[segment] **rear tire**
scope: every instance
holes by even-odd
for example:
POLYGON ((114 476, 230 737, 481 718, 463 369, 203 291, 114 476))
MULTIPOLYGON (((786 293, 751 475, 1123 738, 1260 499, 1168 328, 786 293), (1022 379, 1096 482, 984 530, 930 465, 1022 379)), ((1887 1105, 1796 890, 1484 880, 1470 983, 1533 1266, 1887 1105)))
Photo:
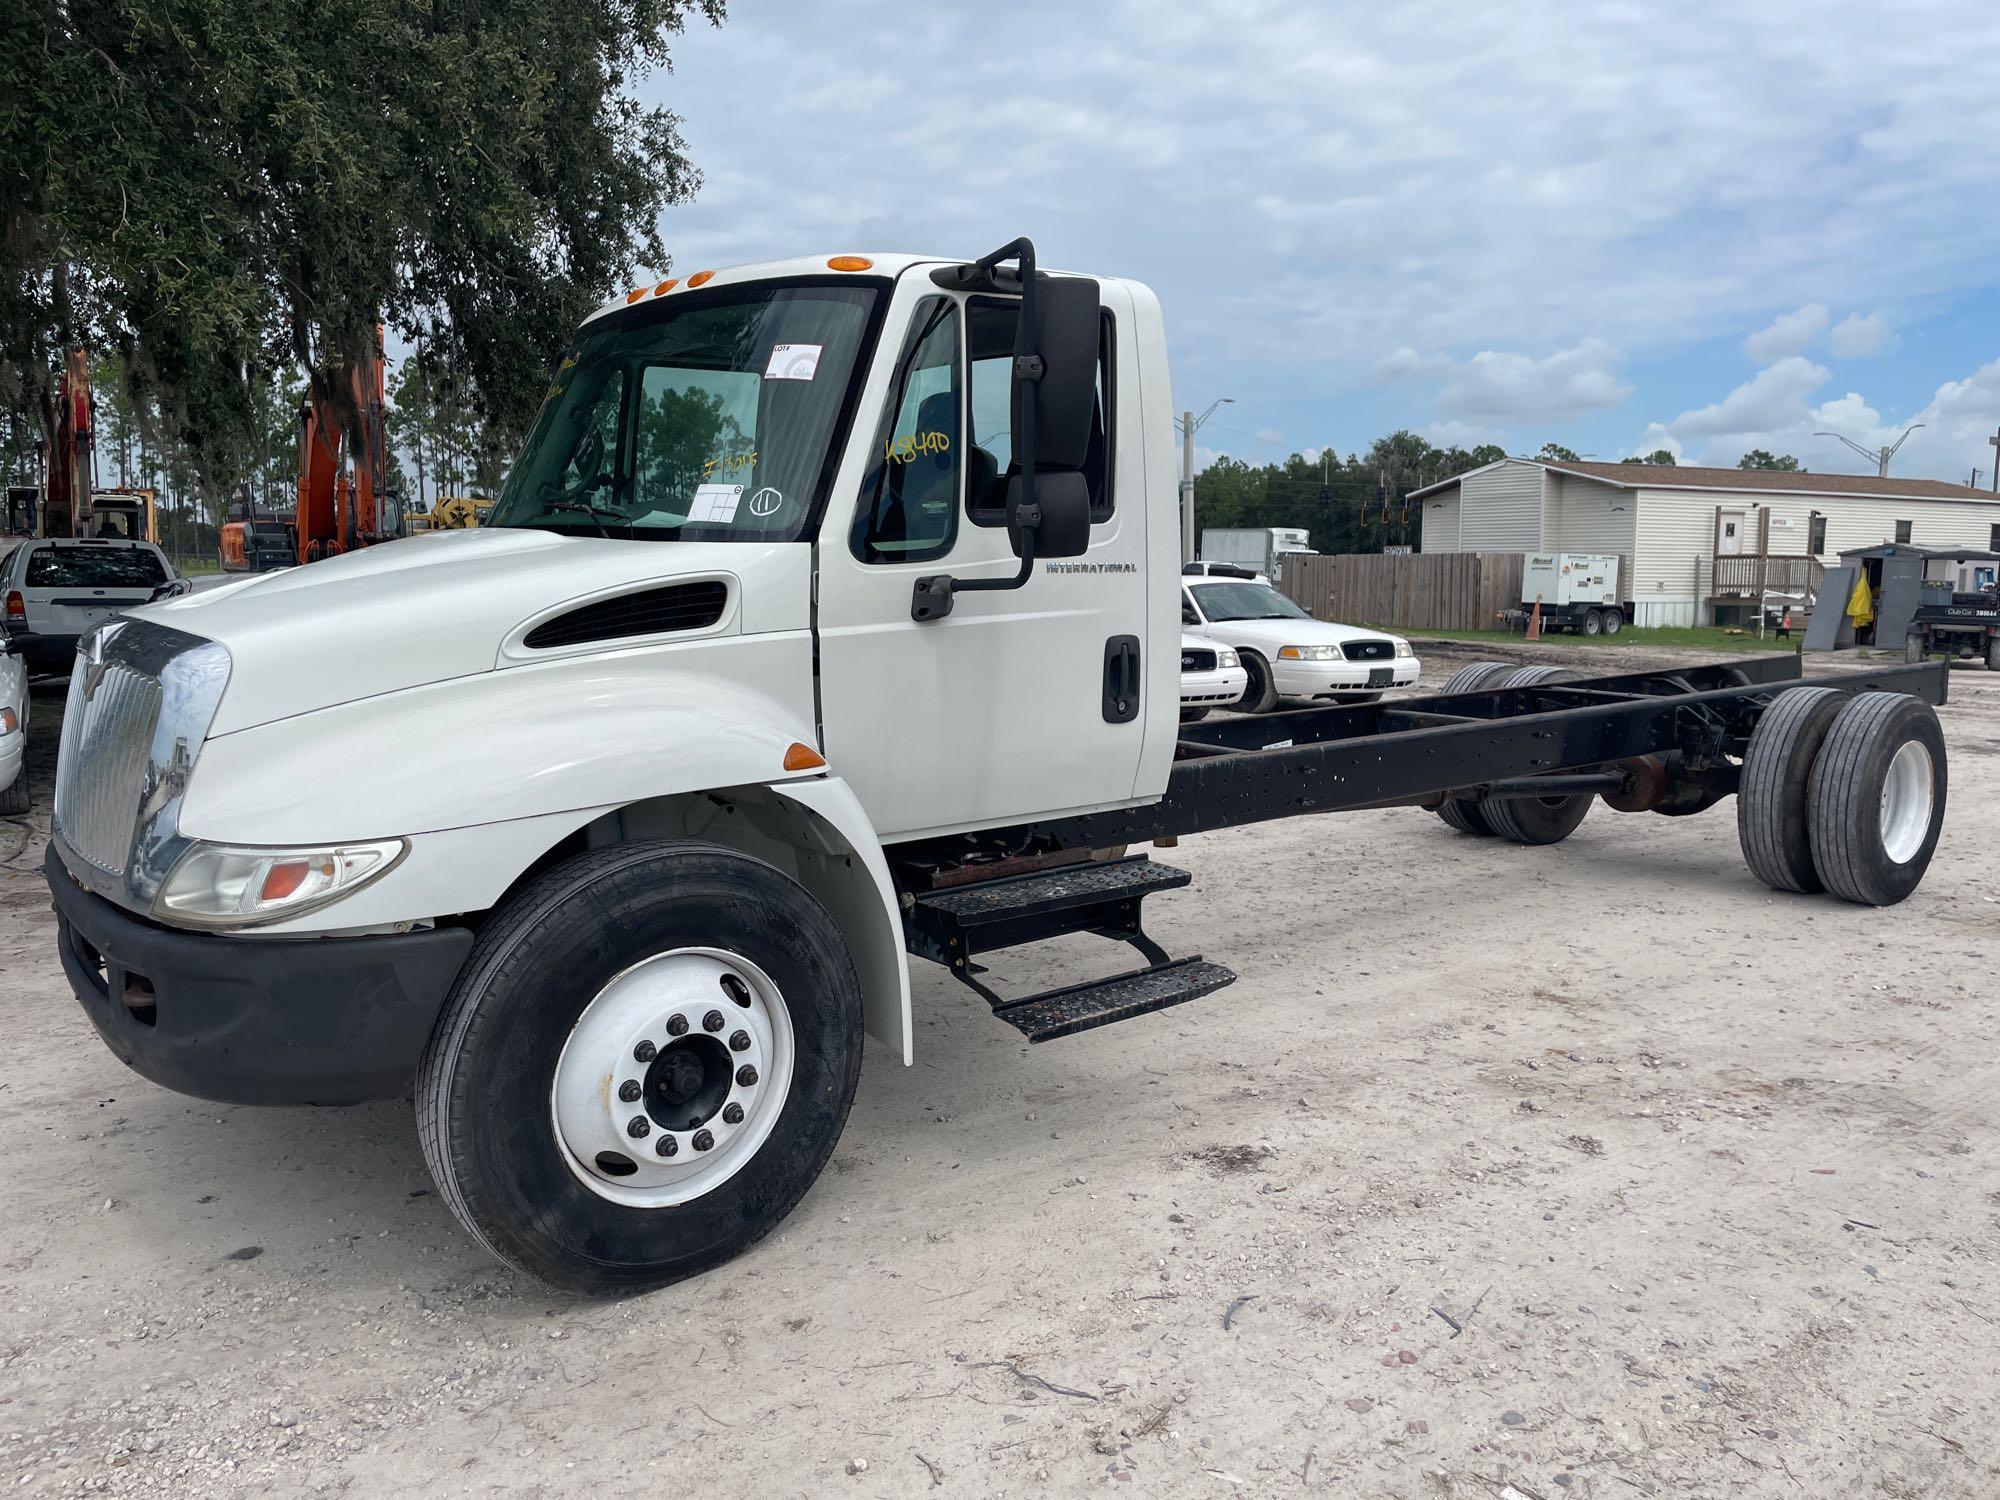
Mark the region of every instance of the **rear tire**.
POLYGON ((27 813, 31 806, 27 772, 25 765, 11 784, 4 789, 0 789, 0 815, 17 815, 27 813))
POLYGON ((1604 633, 1604 616, 1599 610, 1590 610, 1585 614, 1582 626, 1582 633, 1587 636, 1595 637, 1604 633))
POLYGON ((1927 644, 1923 634, 1914 632, 1906 636, 1906 663, 1917 664, 1923 662, 1928 657, 1927 644))
POLYGON ((453 987, 418 1070, 417 1117, 423 1151, 444 1200, 465 1228, 503 1262, 571 1292, 614 1293, 664 1286, 731 1258, 768 1233, 803 1197, 833 1150, 853 1100, 861 1059, 861 995, 852 962, 835 921, 802 887, 768 864, 733 850, 691 840, 623 844, 573 857, 541 876, 494 911, 453 987), (664 1145, 698 1116, 712 1126, 670 1153, 664 1145), (766 1059, 765 1076, 743 1077, 742 1057, 766 1059), (695 1025, 672 1021, 672 1005, 694 1005, 695 1025), (640 1098, 611 1094, 610 1079, 623 1075, 640 1098), (631 1152, 600 1148, 588 1128, 608 1136, 631 1152))
POLYGON ((1812 894, 1824 888, 1812 857, 1808 795, 1813 765, 1846 696, 1828 687, 1795 687, 1779 693, 1760 717, 1752 733, 1742 767, 1736 807, 1740 846, 1749 869, 1771 889, 1812 894))
MULTIPOLYGON (((1473 692, 1497 684, 1498 679, 1516 670, 1512 663, 1481 660, 1459 667, 1439 689, 1440 696, 1473 692)), ((1457 831, 1476 836, 1490 836, 1494 830, 1488 822, 1481 804, 1467 799, 1447 798, 1436 810, 1442 820, 1457 831)))
POLYGON ((1618 634, 1622 629, 1625 623, 1625 618, 1621 610, 1617 608, 1611 608, 1603 612, 1603 623, 1604 633, 1608 635, 1618 634))
POLYGON ((1928 704, 1903 694, 1868 692, 1855 695, 1836 715, 1815 763, 1808 791, 1812 861, 1827 891, 1861 904, 1885 907, 1907 898, 1922 880, 1940 835, 1947 797, 1947 757, 1936 713, 1928 704))
MULTIPOLYGON (((1484 803, 1481 808, 1494 835, 1522 845, 1550 845, 1566 839, 1581 823, 1595 800, 1595 794, 1583 793, 1560 797, 1497 800, 1484 803)), ((1489 685, 1501 688, 1515 688, 1577 680, 1578 672, 1554 665, 1531 665, 1514 670, 1489 685)))
POLYGON ((1237 706, 1241 712, 1260 714, 1272 712, 1279 700, 1271 667, 1255 652, 1241 652, 1240 658, 1249 680, 1248 688, 1237 706))

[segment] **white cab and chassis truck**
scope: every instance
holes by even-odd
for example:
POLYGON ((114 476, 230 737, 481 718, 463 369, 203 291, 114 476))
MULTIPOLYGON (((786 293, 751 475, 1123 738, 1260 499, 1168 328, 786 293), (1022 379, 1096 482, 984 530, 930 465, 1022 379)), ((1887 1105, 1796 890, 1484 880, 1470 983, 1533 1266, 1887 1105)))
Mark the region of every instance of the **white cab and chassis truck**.
POLYGON ((1564 838, 1591 805, 1686 814, 1736 793, 1744 855, 1767 884, 1884 905, 1909 894, 1928 865, 1946 802, 1939 663, 1800 685, 1794 656, 1579 681, 1482 662, 1433 697, 1182 726, 1175 456, 1162 314, 1142 285, 1038 271, 1023 240, 972 263, 889 255, 791 261, 638 288, 579 330, 488 526, 408 540, 131 611, 84 636, 64 716, 48 874, 70 986, 113 1053, 159 1084, 222 1101, 333 1104, 414 1094, 422 1149, 453 1214, 501 1259, 563 1286, 598 1291, 661 1285, 743 1250, 792 1210, 829 1157, 855 1095, 864 1033, 911 1059, 910 954, 940 963, 1033 1042, 1139 1016, 1226 986, 1227 968, 1162 952, 1141 926, 1142 898, 1190 878, 1125 849, 1198 831, 1360 807, 1423 807, 1460 831, 1543 845, 1564 838), (979 962, 997 950, 1081 931, 1131 944, 1144 960, 1128 974, 1020 996, 979 962))

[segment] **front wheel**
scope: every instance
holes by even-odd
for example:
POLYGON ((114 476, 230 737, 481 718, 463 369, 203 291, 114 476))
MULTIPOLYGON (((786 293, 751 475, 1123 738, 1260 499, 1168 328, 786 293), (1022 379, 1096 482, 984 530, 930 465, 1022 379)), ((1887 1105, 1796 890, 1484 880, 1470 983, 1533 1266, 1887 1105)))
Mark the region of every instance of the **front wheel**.
POLYGON ((1921 663, 1927 659, 1928 654, 1926 638, 1920 633, 1913 632, 1906 636, 1906 662, 1913 664, 1921 663))
POLYGON ((1622 629, 1625 623, 1625 618, 1622 610, 1614 607, 1604 611, 1602 618, 1602 625, 1604 633, 1608 635, 1618 634, 1622 629))
POLYGON ((567 1290, 602 1294, 658 1287, 720 1263, 758 1241, 800 1201, 832 1152, 853 1100, 861 1059, 861 990, 839 929, 819 902, 773 866, 725 847, 686 840, 623 844, 571 858, 539 878, 492 913, 440 1017, 418 1074, 417 1116, 424 1153, 444 1200, 467 1230, 502 1261, 567 1290))
POLYGON ((1276 707, 1279 697, 1271 668, 1262 657, 1245 651, 1240 658, 1248 678, 1248 688, 1237 706, 1240 711, 1255 714, 1268 713, 1276 707))
POLYGON ((1182 724, 1190 724, 1202 721, 1208 716, 1209 709, 1201 707, 1182 707, 1179 712, 1179 719, 1182 724))
POLYGON ((1595 637, 1604 633, 1605 627, 1605 618, 1602 612, 1597 610, 1591 610, 1586 613, 1583 620, 1583 633, 1587 636, 1595 637))

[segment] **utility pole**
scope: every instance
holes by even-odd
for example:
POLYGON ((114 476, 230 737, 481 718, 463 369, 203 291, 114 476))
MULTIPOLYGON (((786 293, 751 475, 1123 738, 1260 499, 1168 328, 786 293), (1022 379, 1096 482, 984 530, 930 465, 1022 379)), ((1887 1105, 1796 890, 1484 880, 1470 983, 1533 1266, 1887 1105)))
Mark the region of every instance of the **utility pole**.
POLYGON ((1996 429, 1995 435, 1988 440, 1990 445, 1994 447, 1996 451, 1992 475, 1992 488, 1995 494, 2000 494, 2000 429, 1996 429))
POLYGON ((1233 404, 1233 398, 1217 398, 1199 417, 1185 410, 1177 423, 1183 437, 1181 513, 1183 562, 1194 560, 1196 553, 1194 458, 1193 436, 1221 404, 1233 404))

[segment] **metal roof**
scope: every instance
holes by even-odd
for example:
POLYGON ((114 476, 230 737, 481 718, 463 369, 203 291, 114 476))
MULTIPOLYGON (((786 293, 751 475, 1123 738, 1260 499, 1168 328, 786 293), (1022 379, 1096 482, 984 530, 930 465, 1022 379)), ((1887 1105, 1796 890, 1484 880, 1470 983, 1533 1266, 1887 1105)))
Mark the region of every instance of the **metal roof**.
MULTIPOLYGON (((1468 472, 1482 473, 1503 463, 1522 463, 1622 488, 1673 489, 1748 494, 1760 493, 1967 502, 2000 506, 2000 495, 1947 481, 1845 474, 1590 462, 1567 462, 1510 458, 1468 472)), ((1410 493, 1409 499, 1418 499, 1459 483, 1464 474, 1410 493)))

